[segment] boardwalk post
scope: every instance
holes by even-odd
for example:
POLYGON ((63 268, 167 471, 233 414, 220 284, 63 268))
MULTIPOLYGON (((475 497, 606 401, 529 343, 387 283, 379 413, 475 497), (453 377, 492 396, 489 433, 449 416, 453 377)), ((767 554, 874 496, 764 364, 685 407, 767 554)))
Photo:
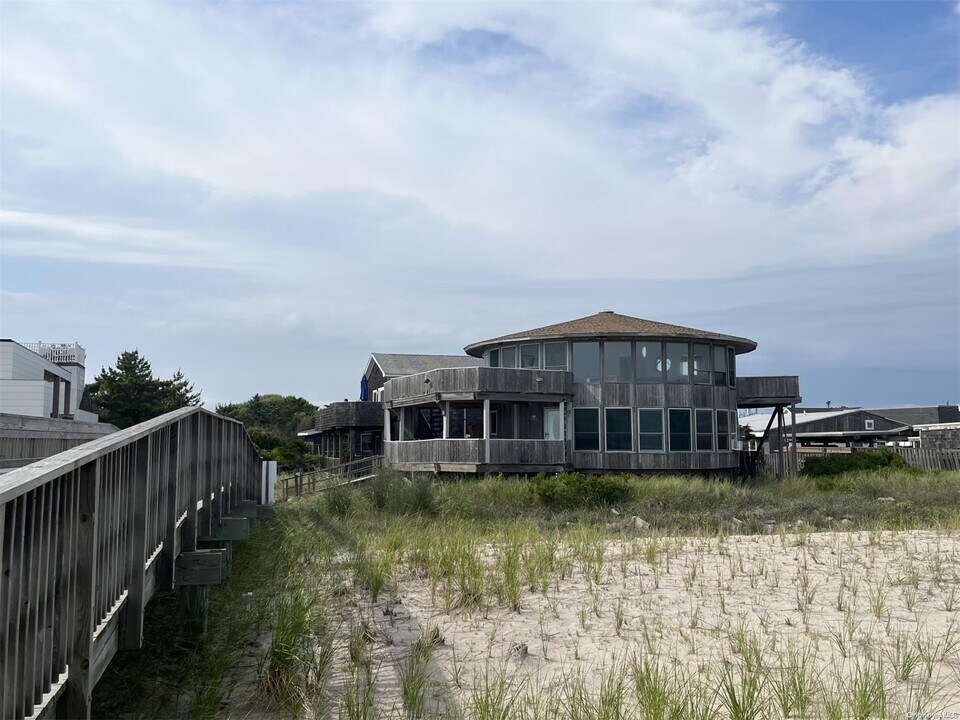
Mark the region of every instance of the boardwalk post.
POLYGON ((196 640, 206 632, 209 600, 208 585, 189 585, 181 588, 180 593, 181 624, 185 637, 196 640))
MULTIPOLYGON (((141 531, 132 533, 127 560, 130 583, 128 587, 128 597, 120 628, 119 645, 120 649, 136 649, 142 646, 146 548, 146 533, 141 531)), ((135 446, 135 461, 130 498, 130 514, 135 529, 145 527, 147 507, 148 487, 151 477, 151 462, 152 438, 149 436, 138 441, 135 446)))
POLYGON ((169 591, 174 588, 174 565, 176 556, 179 550, 176 546, 177 538, 178 503, 180 483, 180 446, 181 422, 171 425, 169 447, 169 456, 163 466, 166 470, 166 477, 162 477, 161 481, 166 483, 168 503, 166 511, 164 533, 163 548, 159 557, 156 573, 157 586, 160 590, 169 591))
POLYGON ((64 718, 89 718, 91 714, 92 684, 92 660, 91 656, 93 641, 96 580, 98 574, 97 539, 99 520, 98 511, 101 459, 82 465, 79 471, 77 535, 76 548, 77 575, 75 588, 73 628, 68 659, 69 673, 66 684, 63 701, 58 708, 64 718))

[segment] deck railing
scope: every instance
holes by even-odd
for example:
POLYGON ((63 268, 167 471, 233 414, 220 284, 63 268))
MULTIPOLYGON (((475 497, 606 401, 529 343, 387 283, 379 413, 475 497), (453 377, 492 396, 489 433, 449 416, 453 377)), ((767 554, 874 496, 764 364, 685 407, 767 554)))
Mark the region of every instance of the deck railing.
POLYGON ((144 607, 155 589, 173 589, 177 555, 195 549, 198 536, 212 536, 230 510, 244 502, 261 502, 261 461, 242 424, 199 408, 183 408, 0 476, 0 534, 2 541, 0 584, 0 718, 22 718, 40 714, 57 702, 60 715, 73 718, 90 717, 91 691, 117 649, 138 648, 142 641, 144 607))
POLYGON ((486 457, 485 441, 481 439, 437 439, 413 441, 384 442, 386 462, 398 464, 421 464, 526 465, 560 465, 564 463, 565 442, 561 440, 532 440, 495 438, 490 440, 489 462, 486 457))
POLYGON ((563 371, 504 368, 470 367, 466 368, 439 369, 389 380, 384 386, 384 403, 388 405, 409 400, 434 397, 438 394, 467 395, 489 395, 496 394, 519 395, 549 395, 554 396, 569 395, 573 393, 572 373, 563 371))
POLYGON ((324 491, 336 486, 351 483, 371 477, 377 473, 383 464, 383 455, 376 455, 305 473, 295 473, 281 478, 280 483, 281 496, 285 499, 324 491))

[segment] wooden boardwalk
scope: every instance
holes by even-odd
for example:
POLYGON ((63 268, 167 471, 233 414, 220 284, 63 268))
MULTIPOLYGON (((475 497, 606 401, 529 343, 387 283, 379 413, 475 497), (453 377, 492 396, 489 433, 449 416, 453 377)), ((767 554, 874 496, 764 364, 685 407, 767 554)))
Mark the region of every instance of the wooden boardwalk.
POLYGON ((224 566, 225 550, 197 550, 197 540, 242 538, 246 520, 266 498, 262 461, 241 423, 199 408, 184 408, 69 450, 0 476, 0 570, 0 717, 17 719, 40 715, 89 718, 92 690, 117 650, 141 647, 144 607, 156 590, 219 583, 224 566))

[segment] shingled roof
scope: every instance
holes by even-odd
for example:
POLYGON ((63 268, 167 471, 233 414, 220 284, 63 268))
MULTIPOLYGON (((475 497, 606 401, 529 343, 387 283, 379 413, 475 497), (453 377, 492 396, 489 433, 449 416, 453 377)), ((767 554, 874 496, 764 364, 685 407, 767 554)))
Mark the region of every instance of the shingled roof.
MULTIPOLYGON (((443 368, 477 367, 481 364, 476 358, 467 356, 457 355, 398 354, 397 354, 376 352, 371 354, 371 362, 376 362, 385 378, 401 377, 443 368)), ((368 362, 368 372, 371 367, 368 362)))
POLYGON ((603 311, 590 316, 533 329, 501 336, 465 346, 465 353, 479 358, 487 347, 510 341, 539 340, 555 338, 600 337, 650 337, 704 339, 724 341, 734 345, 738 353, 750 352, 758 346, 754 341, 744 338, 618 314, 612 311, 603 311))

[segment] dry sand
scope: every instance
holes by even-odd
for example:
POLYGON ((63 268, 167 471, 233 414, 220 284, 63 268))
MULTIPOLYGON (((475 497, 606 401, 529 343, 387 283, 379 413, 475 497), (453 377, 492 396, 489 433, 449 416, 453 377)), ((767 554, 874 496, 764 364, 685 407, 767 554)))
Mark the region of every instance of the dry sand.
POLYGON ((657 653, 680 672, 713 673, 723 657, 738 659, 738 639, 759 637, 764 668, 774 673, 793 652, 806 650, 828 684, 851 677, 857 665, 882 661, 888 675, 894 674, 904 650, 921 646, 933 652, 939 642, 944 652, 928 664, 919 661, 906 679, 891 679, 891 709, 909 710, 908 701, 928 678, 935 700, 928 706, 960 714, 960 535, 931 531, 770 534, 721 538, 641 538, 607 544, 601 572, 592 574, 575 565, 566 580, 552 579, 546 595, 525 587, 519 613, 499 605, 480 610, 443 612, 425 579, 408 573, 397 579, 399 600, 421 626, 437 626, 446 641, 433 656, 457 699, 466 700, 472 687, 487 670, 506 674, 516 688, 525 681, 543 687, 577 671, 595 688, 603 674, 598 670, 633 654, 657 653))

